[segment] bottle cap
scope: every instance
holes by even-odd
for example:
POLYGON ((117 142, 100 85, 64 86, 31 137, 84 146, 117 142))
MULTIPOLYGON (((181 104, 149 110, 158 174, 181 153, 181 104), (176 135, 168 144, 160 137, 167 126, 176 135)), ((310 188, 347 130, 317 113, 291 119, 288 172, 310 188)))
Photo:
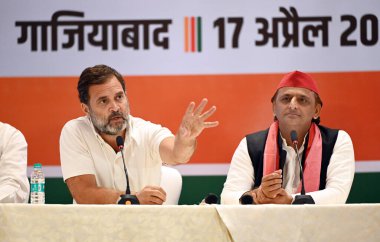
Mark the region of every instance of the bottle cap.
POLYGON ((34 168, 41 168, 43 166, 39 163, 35 163, 34 166, 34 168))

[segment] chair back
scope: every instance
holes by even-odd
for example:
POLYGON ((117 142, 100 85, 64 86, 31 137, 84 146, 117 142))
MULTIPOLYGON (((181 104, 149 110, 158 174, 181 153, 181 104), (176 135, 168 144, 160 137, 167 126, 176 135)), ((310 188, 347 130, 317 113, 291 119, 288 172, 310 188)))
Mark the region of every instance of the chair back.
POLYGON ((161 187, 165 190, 166 194, 166 201, 162 204, 167 205, 178 205, 178 203, 180 196, 182 188, 182 177, 178 170, 174 168, 167 166, 162 165, 161 170, 161 187))

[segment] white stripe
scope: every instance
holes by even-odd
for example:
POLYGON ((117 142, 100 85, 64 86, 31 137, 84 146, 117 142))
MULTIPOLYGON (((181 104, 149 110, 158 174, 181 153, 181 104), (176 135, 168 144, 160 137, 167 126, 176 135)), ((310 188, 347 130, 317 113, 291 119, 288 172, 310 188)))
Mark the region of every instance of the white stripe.
MULTIPOLYGON (((61 166, 43 166, 42 169, 45 176, 45 178, 60 178, 64 177, 62 175, 61 166)), ((28 176, 29 178, 33 169, 33 166, 28 166, 27 171, 28 176)))
POLYGON ((360 161, 355 163, 355 172, 357 173, 361 173, 370 172, 368 173, 375 172, 380 172, 380 161, 360 161))
MULTIPOLYGON (((171 166, 176 169, 184 176, 207 176, 226 175, 228 171, 229 167, 229 164, 184 164, 186 165, 183 165, 171 166)), ((45 177, 52 178, 62 178, 62 174, 61 167, 59 166, 43 166, 43 170, 45 177)), ((27 173, 29 177, 33 169, 33 166, 28 166, 27 173)))
MULTIPOLYGON (((184 176, 220 176, 227 175, 230 164, 186 164, 182 165, 172 166, 176 169, 184 176)), ((380 161, 374 160, 376 161, 360 161, 355 163, 355 169, 356 173, 365 173, 380 172, 380 161)), ((62 178, 62 172, 60 166, 44 166, 43 169, 45 176, 49 178, 62 178)), ((28 169, 27 173, 29 177, 33 168, 33 167, 28 165, 28 169)))
POLYGON ((182 165, 178 165, 173 167, 178 170, 182 175, 187 176, 212 176, 223 175, 227 175, 230 164, 186 164, 182 165))

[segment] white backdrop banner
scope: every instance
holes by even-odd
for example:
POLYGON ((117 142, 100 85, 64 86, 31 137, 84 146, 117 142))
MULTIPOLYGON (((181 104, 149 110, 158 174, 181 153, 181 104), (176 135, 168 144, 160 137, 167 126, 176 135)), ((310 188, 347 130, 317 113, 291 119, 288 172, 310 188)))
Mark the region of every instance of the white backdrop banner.
POLYGON ((268 0, 206 1, 202 0, 182 1, 161 0, 141 1, 124 0, 116 1, 74 1, 22 0, 14 1, 6 0, 1 2, 0 27, 1 32, 0 45, 0 76, 63 76, 78 75, 83 68, 94 64, 105 63, 128 75, 193 74, 212 74, 270 73, 283 72, 296 68, 311 72, 326 71, 368 71, 380 69, 380 54, 379 30, 380 0, 346 0, 280 1, 268 0))

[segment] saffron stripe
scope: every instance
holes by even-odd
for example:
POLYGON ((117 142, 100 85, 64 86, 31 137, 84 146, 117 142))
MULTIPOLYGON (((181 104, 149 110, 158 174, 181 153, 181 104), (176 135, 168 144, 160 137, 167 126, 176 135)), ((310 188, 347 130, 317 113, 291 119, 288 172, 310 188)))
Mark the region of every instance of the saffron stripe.
POLYGON ((191 51, 194 52, 195 52, 195 18, 193 17, 191 17, 191 51))
MULTIPOLYGON (((133 100, 133 115, 165 126, 172 130, 176 130, 185 107, 189 104, 189 100, 201 100, 206 96, 212 105, 218 106, 218 111, 210 121, 218 120, 222 125, 214 129, 210 129, 203 133, 197 140, 198 144, 196 151, 190 163, 229 163, 238 144, 245 135, 266 128, 272 121, 272 112, 267 100, 271 96, 283 74, 279 73, 262 74, 200 75, 195 74, 179 75, 172 74, 166 75, 126 76, 128 82, 128 94, 129 100, 133 100), (194 87, 190 93, 183 88, 188 85, 194 87), (171 104, 168 109, 156 109, 158 107, 167 105, 171 104), (243 114, 241 110, 251 110, 243 114)), ((12 124, 24 134, 28 143, 28 156, 29 166, 33 162, 40 162, 44 165, 60 165, 59 150, 57 146, 62 128, 69 119, 83 115, 78 103, 77 94, 75 88, 78 82, 77 77, 54 76, 50 77, 18 77, 0 77, 0 103, 10 103, 17 108, 1 108, 1 121, 12 124), (49 134, 42 140, 37 130, 46 130, 49 134), (24 117, 32 117, 26 123, 24 117), (44 119, 49 116, 49 123, 44 119), (24 104, 28 99, 28 105, 24 104)), ((380 128, 378 103, 379 103, 378 91, 380 87, 380 71, 374 72, 328 72, 310 73, 318 82, 318 86, 325 104, 322 110, 322 124, 326 123, 330 127, 339 128, 348 132, 354 143, 355 159, 361 161, 380 161, 379 145, 380 128), (347 112, 351 115, 348 123, 347 119, 347 112), (339 111, 345 109, 349 111, 339 111)))
POLYGON ((198 43, 198 52, 201 52, 202 50, 202 35, 201 30, 202 32, 201 23, 201 17, 197 17, 197 31, 198 39, 197 37, 198 43))
POLYGON ((188 24, 189 26, 189 21, 188 17, 185 17, 184 22, 184 38, 185 48, 185 52, 189 52, 189 29, 188 24))

